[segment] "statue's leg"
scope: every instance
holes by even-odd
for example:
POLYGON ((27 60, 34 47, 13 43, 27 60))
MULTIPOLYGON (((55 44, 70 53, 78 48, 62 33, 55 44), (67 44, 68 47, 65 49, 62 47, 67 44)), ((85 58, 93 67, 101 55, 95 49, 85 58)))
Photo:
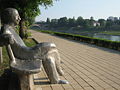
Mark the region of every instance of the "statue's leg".
POLYGON ((45 54, 45 57, 43 61, 43 65, 48 77, 49 78, 51 83, 54 84, 58 84, 56 83, 61 84, 68 84, 68 81, 64 80, 60 80, 58 73, 59 70, 57 70, 58 68, 61 69, 58 65, 57 67, 58 63, 57 64, 56 66, 56 59, 58 58, 55 50, 54 49, 49 51, 48 52, 46 56, 45 54))
POLYGON ((60 55, 59 54, 57 49, 54 49, 54 56, 55 60, 56 68, 60 76, 62 76, 64 73, 61 67, 60 55))
POLYGON ((46 58, 46 60, 43 60, 43 65, 47 75, 50 80, 51 83, 53 84, 58 83, 58 82, 60 79, 56 69, 55 62, 53 58, 51 56, 50 58, 46 58))

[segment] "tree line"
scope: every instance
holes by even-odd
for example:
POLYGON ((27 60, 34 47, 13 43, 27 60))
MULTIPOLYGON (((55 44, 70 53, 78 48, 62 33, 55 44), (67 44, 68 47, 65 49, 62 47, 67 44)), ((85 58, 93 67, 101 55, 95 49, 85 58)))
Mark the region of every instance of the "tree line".
POLYGON ((104 20, 106 19, 100 19, 96 20, 92 17, 89 18, 91 19, 84 19, 83 17, 79 16, 76 20, 73 16, 73 18, 62 17, 58 19, 54 19, 46 18, 48 19, 44 22, 37 22, 39 23, 47 25, 49 28, 53 28, 64 27, 73 28, 71 27, 86 28, 95 28, 93 27, 100 28, 106 28, 119 27, 120 29, 120 20, 119 19, 115 19, 115 20, 110 19, 104 20))

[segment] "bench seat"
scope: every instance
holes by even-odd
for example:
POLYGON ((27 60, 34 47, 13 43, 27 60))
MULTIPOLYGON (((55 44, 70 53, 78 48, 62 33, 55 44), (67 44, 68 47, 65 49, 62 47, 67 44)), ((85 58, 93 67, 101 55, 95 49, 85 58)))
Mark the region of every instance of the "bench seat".
POLYGON ((39 73, 41 69, 42 64, 42 60, 37 59, 39 60, 23 60, 14 58, 16 59, 16 63, 11 63, 10 66, 12 69, 14 71, 18 73, 28 74, 32 74, 39 73))

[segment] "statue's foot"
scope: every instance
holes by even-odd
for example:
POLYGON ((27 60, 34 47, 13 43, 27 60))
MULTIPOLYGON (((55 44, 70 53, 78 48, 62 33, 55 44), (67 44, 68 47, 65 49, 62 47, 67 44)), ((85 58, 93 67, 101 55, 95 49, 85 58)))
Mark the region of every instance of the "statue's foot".
POLYGON ((70 83, 66 80, 59 80, 58 84, 68 84, 70 83))

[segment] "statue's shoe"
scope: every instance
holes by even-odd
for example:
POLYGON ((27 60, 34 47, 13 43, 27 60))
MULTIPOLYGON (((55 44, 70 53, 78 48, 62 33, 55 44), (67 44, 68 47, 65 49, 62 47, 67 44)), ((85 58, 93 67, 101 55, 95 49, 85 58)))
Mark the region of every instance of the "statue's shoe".
POLYGON ((59 80, 58 84, 68 84, 70 83, 66 80, 59 80))

